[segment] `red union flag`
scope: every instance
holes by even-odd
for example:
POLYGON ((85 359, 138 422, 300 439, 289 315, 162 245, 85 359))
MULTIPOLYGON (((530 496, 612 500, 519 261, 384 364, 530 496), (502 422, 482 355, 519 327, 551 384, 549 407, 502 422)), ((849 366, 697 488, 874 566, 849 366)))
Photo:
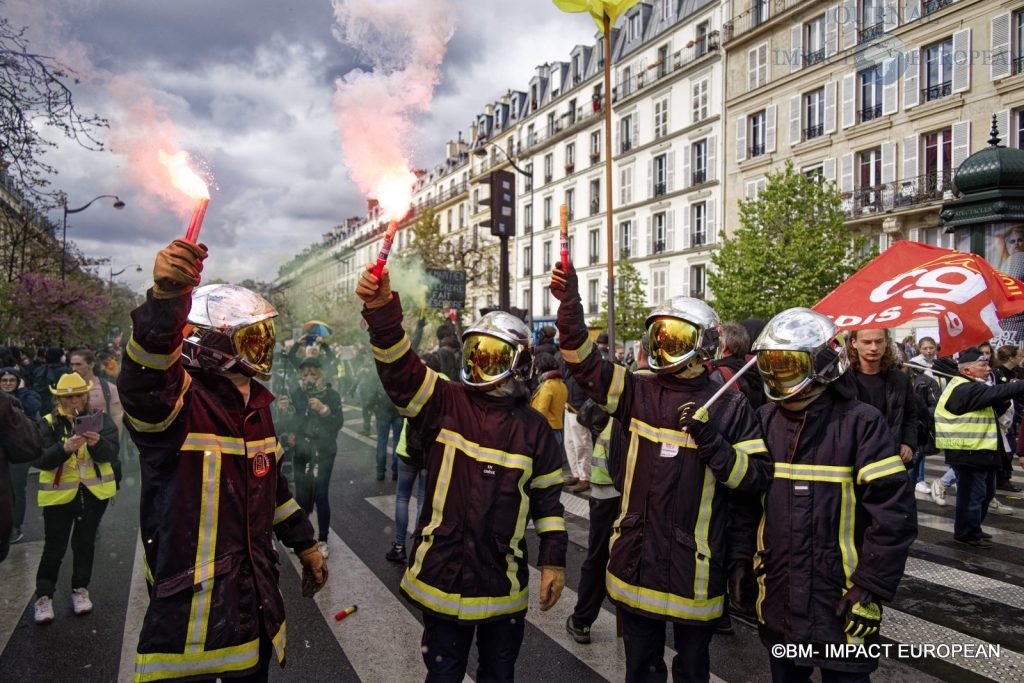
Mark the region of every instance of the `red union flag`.
POLYGON ((900 326, 920 318, 938 319, 942 353, 950 354, 999 336, 1002 331, 999 320, 1024 312, 1024 284, 998 271, 978 255, 930 246, 914 242, 900 241, 875 258, 812 308, 831 317, 840 328, 849 330, 900 326))

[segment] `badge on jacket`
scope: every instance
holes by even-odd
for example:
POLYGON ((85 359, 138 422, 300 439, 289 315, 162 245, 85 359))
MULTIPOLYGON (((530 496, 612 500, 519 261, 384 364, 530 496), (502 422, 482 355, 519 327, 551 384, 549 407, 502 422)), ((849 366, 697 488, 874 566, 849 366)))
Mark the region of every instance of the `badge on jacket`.
POLYGON ((496 466, 492 463, 483 463, 481 471, 482 476, 486 478, 495 478, 497 473, 496 466))
POLYGON ((255 476, 261 478, 267 475, 270 469, 270 463, 269 458, 264 451, 258 451, 253 458, 253 471, 255 476))

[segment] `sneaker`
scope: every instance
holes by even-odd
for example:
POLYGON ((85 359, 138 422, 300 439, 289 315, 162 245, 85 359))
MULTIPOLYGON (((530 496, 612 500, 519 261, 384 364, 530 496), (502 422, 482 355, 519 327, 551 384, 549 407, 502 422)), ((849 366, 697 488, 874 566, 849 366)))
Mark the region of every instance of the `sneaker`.
POLYGON ((954 538, 954 540, 959 543, 982 549, 990 549, 993 545, 991 541, 982 537, 970 538, 954 538))
POLYGON ((377 481, 382 481, 386 478, 385 477, 384 473, 377 473, 376 478, 377 481))
POLYGON ((715 622, 715 633, 722 635, 734 635, 735 632, 730 615, 724 615, 715 622))
POLYGON ((566 629, 576 643, 583 644, 591 644, 590 626, 576 626, 571 615, 567 618, 566 625, 566 629))
POLYGON ((9 542, 12 544, 17 543, 23 539, 24 535, 20 528, 13 528, 11 536, 9 542))
POLYGON ((1015 484, 1008 480, 1003 482, 997 483, 996 489, 1003 491, 1016 493, 1022 491, 1021 487, 1015 485, 1015 484))
POLYGON ((946 487, 942 485, 941 480, 935 479, 931 484, 930 491, 931 497, 934 503, 939 506, 946 506, 946 500, 945 495, 946 487))
POLYGON ((1007 515, 1014 515, 1014 510, 1009 506, 1001 504, 994 496, 989 505, 989 512, 994 514, 1007 515))
POLYGON ((74 614, 77 615, 82 615, 90 613, 93 609, 93 604, 90 599, 88 590, 84 588, 73 589, 71 596, 74 614))
POLYGON ((991 534, 984 531, 979 531, 979 536, 983 539, 990 540, 994 537, 991 534))
POLYGON ((576 476, 571 476, 566 478, 563 483, 563 487, 567 487, 570 488, 578 484, 580 480, 576 476))
POLYGON ((328 545, 326 541, 318 541, 318 548, 322 555, 325 560, 329 557, 329 549, 328 545))
POLYGON ((386 554, 386 559, 392 562, 403 563, 407 563, 407 557, 404 545, 395 543, 392 547, 386 554))
POLYGON ((579 493, 587 491, 590 489, 590 483, 588 480, 580 479, 576 485, 571 488, 571 492, 575 493, 579 493))
POLYGON ((37 599, 34 608, 34 619, 37 624, 47 624, 54 621, 54 613, 52 603, 52 599, 48 596, 42 596, 37 599))
POLYGON ((925 495, 931 495, 932 487, 924 481, 921 481, 916 484, 915 488, 915 492, 924 494, 925 495))

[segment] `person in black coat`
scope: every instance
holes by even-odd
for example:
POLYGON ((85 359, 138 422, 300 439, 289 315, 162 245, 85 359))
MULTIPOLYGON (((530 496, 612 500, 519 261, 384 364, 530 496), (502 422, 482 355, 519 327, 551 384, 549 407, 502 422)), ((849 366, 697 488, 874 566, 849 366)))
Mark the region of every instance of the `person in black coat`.
POLYGON ((918 446, 918 422, 916 402, 909 378, 899 370, 894 343, 889 329, 866 329, 851 332, 849 336, 849 356, 858 387, 858 399, 877 408, 884 416, 894 440, 898 445, 900 457, 909 468, 913 466, 913 458, 918 446))
POLYGON ((41 434, 35 423, 26 416, 17 401, 8 394, 0 391, 0 563, 4 560, 8 554, 12 530, 13 501, 9 465, 17 463, 28 463, 36 459, 41 453, 42 441, 41 434))

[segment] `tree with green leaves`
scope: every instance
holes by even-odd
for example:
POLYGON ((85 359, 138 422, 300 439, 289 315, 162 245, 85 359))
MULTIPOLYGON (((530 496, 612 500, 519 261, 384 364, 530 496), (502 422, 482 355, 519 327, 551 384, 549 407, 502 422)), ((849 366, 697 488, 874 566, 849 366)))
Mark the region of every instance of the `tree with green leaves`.
MULTIPOLYGON (((614 323, 617 342, 638 341, 645 330, 644 324, 651 309, 646 304, 646 280, 641 276, 639 271, 630 261, 627 252, 621 252, 615 266, 615 318, 614 323)), ((599 317, 590 323, 591 327, 604 327, 608 319, 607 297, 601 300, 599 317)))
POLYGON ((712 257, 713 266, 708 275, 708 286, 714 297, 713 305, 723 320, 737 320, 753 317, 768 319, 782 310, 798 306, 811 307, 877 254, 877 248, 869 248, 869 237, 852 235, 845 225, 840 196, 833 183, 797 172, 790 161, 783 171, 769 174, 766 188, 755 198, 740 200, 740 225, 731 236, 722 235, 722 247, 712 257))

